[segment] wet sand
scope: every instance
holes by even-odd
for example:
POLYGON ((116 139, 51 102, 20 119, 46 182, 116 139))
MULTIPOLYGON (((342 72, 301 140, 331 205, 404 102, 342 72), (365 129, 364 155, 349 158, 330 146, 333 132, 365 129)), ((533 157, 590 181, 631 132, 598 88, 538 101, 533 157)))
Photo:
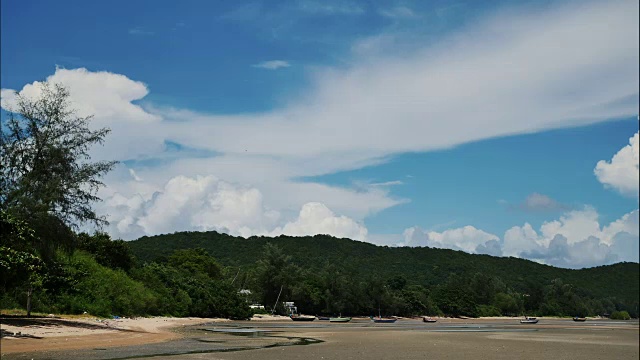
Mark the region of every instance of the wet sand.
MULTIPOLYGON (((461 320, 442 319, 434 324, 426 324, 418 320, 406 319, 399 320, 394 324, 374 324, 366 319, 358 319, 346 324, 339 324, 316 320, 308 323, 294 323, 290 321, 257 321, 215 323, 178 328, 174 338, 154 344, 125 345, 107 348, 88 348, 71 351, 58 350, 52 351, 7 353, 2 359, 125 359, 129 358, 156 359, 393 359, 555 359, 639 359, 638 321, 627 322, 602 320, 579 323, 562 319, 541 319, 538 325, 520 325, 517 319, 483 319, 461 320)), ((23 339, 27 341, 41 341, 38 339, 23 339)))

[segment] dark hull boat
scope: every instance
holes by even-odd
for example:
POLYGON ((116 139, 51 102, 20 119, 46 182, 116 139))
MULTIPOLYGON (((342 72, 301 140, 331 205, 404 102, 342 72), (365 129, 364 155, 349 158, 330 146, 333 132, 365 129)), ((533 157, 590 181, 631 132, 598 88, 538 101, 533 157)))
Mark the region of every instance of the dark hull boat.
POLYGON ((334 318, 333 317, 328 321, 333 322, 345 323, 351 321, 352 318, 350 317, 340 317, 342 316, 334 318))
POLYGON ((314 321, 316 318, 313 316, 307 316, 295 315, 291 315, 290 318, 294 321, 314 321))
POLYGON ((330 317, 322 316, 317 316, 317 319, 323 321, 329 321, 330 319, 330 317))
POLYGON ((386 318, 376 317, 372 317, 371 320, 375 323, 394 323, 398 320, 395 318, 386 318))

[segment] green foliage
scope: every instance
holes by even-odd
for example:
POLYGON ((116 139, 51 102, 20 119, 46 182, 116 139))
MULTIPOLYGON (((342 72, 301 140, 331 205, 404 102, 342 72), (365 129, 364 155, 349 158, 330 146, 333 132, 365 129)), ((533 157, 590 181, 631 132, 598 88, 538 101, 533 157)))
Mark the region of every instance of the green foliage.
POLYGON ((493 304, 502 314, 515 316, 521 313, 522 309, 518 300, 516 296, 500 292, 495 295, 493 302, 493 304))
POLYGON ((146 314, 148 309, 152 308, 156 300, 154 294, 141 283, 129 278, 123 270, 114 270, 101 265, 89 254, 78 250, 69 259, 64 259, 66 269, 75 280, 74 286, 60 296, 57 302, 60 312, 79 314, 85 311, 92 314, 103 316, 113 315, 126 316, 142 315, 146 314))
POLYGON ((478 316, 475 302, 474 302, 472 293, 468 289, 467 281, 461 277, 453 274, 446 283, 435 288, 434 299, 438 307, 445 315, 454 316, 469 316, 476 317, 478 316))
POLYGON ((252 314, 245 300, 231 284, 220 278, 222 270, 215 260, 202 249, 190 249, 188 250, 179 250, 170 255, 166 264, 150 263, 132 271, 132 276, 143 283, 154 293, 157 300, 151 313, 159 315, 210 317, 226 317, 242 319, 249 318, 252 314))
POLYGON ((114 269, 120 269, 128 272, 134 264, 134 258, 128 245, 128 243, 122 240, 111 240, 110 236, 105 233, 99 232, 92 235, 82 233, 78 235, 78 241, 77 248, 92 254, 96 261, 102 265, 114 269))
POLYGON ((631 318, 631 317, 627 311, 616 311, 612 313, 611 312, 610 318, 616 320, 630 320, 631 318))
POLYGON ((89 150, 95 143, 102 143, 109 129, 89 130, 90 117, 77 117, 69 107, 69 92, 61 85, 53 85, 43 82, 40 86, 40 94, 36 99, 17 94, 16 109, 9 109, 9 116, 0 128, 0 160, 3 165, 0 169, 0 209, 7 211, 26 222, 33 228, 40 242, 33 246, 40 256, 53 256, 55 248, 72 249, 74 238, 70 228, 88 221, 99 225, 106 222, 92 210, 91 205, 100 199, 94 194, 102 184, 98 178, 113 168, 115 162, 89 162, 89 150))
POLYGON ((221 277, 221 269, 216 260, 207 253, 207 251, 201 248, 189 249, 177 250, 169 257, 168 262, 170 266, 186 271, 191 274, 203 274, 210 278, 215 279, 221 277))
POLYGON ((293 287, 296 281, 296 276, 299 272, 299 269, 291 263, 291 257, 286 255, 281 248, 270 243, 266 243, 263 248, 263 252, 257 263, 257 286, 262 295, 262 303, 271 306, 275 305, 279 295, 284 299, 290 298, 293 287))
POLYGON ((40 288, 47 274, 45 264, 33 249, 33 244, 37 242, 37 237, 34 233, 33 229, 24 222, 17 219, 4 210, 0 210, 0 232, 2 236, 0 240, 0 276, 2 295, 0 304, 4 306, 6 304, 13 308, 18 302, 26 303, 27 315, 31 315, 31 302, 34 289, 40 288), (13 290, 13 297, 8 296, 9 290, 13 290), (21 298, 23 294, 27 295, 23 302, 21 298))
POLYGON ((155 294, 156 301, 153 308, 148 310, 148 314, 157 315, 183 317, 189 315, 189 311, 192 301, 187 292, 182 288, 183 284, 184 276, 178 269, 161 264, 155 263, 151 263, 132 271, 132 278, 144 284, 151 291, 155 294))
POLYGON ((494 306, 492 305, 478 305, 477 308, 477 312, 479 317, 494 317, 501 316, 502 314, 500 310, 494 306))

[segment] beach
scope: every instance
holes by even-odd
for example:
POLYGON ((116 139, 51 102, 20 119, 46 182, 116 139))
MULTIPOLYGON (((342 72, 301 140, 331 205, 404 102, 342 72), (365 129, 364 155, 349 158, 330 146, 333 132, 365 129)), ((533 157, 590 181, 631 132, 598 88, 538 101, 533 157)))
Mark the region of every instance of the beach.
POLYGON ((543 358, 566 359, 638 359, 638 321, 615 321, 600 319, 592 319, 579 324, 569 319, 540 319, 540 324, 522 325, 517 318, 465 319, 438 319, 438 323, 428 324, 418 319, 400 319, 394 324, 374 324, 367 318, 357 318, 346 324, 339 324, 316 320, 308 323, 295 323, 283 317, 264 317, 250 321, 231 321, 223 319, 185 318, 148 318, 105 320, 87 319, 43 319, 37 324, 2 324, 2 330, 29 336, 2 337, 2 359, 124 359, 133 357, 147 359, 420 359, 538 359, 543 358))

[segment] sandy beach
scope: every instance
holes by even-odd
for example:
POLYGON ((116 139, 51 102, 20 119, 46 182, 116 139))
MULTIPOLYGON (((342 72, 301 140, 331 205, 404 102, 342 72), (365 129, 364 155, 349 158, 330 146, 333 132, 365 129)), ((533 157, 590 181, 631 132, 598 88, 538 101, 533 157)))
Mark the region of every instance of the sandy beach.
POLYGON ((144 318, 99 319, 94 317, 76 318, 64 318, 48 317, 31 319, 19 318, 2 318, 0 326, 3 332, 0 349, 2 355, 20 352, 32 352, 56 350, 69 350, 86 348, 123 346, 162 342, 180 337, 175 329, 187 326, 205 323, 225 322, 230 320, 211 318, 174 318, 166 317, 144 318))
POLYGON ((387 359, 427 359, 537 359, 544 358, 567 359, 638 359, 638 321, 618 321, 591 319, 584 323, 576 323, 568 319, 543 319, 536 325, 520 325, 517 318, 451 319, 440 319, 434 324, 427 324, 417 319, 400 319, 394 324, 375 324, 366 318, 356 318, 351 323, 339 324, 320 321, 296 323, 285 317, 273 317, 264 315, 249 321, 230 321, 222 319, 184 318, 147 318, 110 320, 84 319, 59 319, 41 318, 22 323, 17 319, 3 320, 2 327, 4 334, 13 333, 21 336, 3 336, 1 345, 2 359, 121 359, 134 357, 148 359, 387 359))

